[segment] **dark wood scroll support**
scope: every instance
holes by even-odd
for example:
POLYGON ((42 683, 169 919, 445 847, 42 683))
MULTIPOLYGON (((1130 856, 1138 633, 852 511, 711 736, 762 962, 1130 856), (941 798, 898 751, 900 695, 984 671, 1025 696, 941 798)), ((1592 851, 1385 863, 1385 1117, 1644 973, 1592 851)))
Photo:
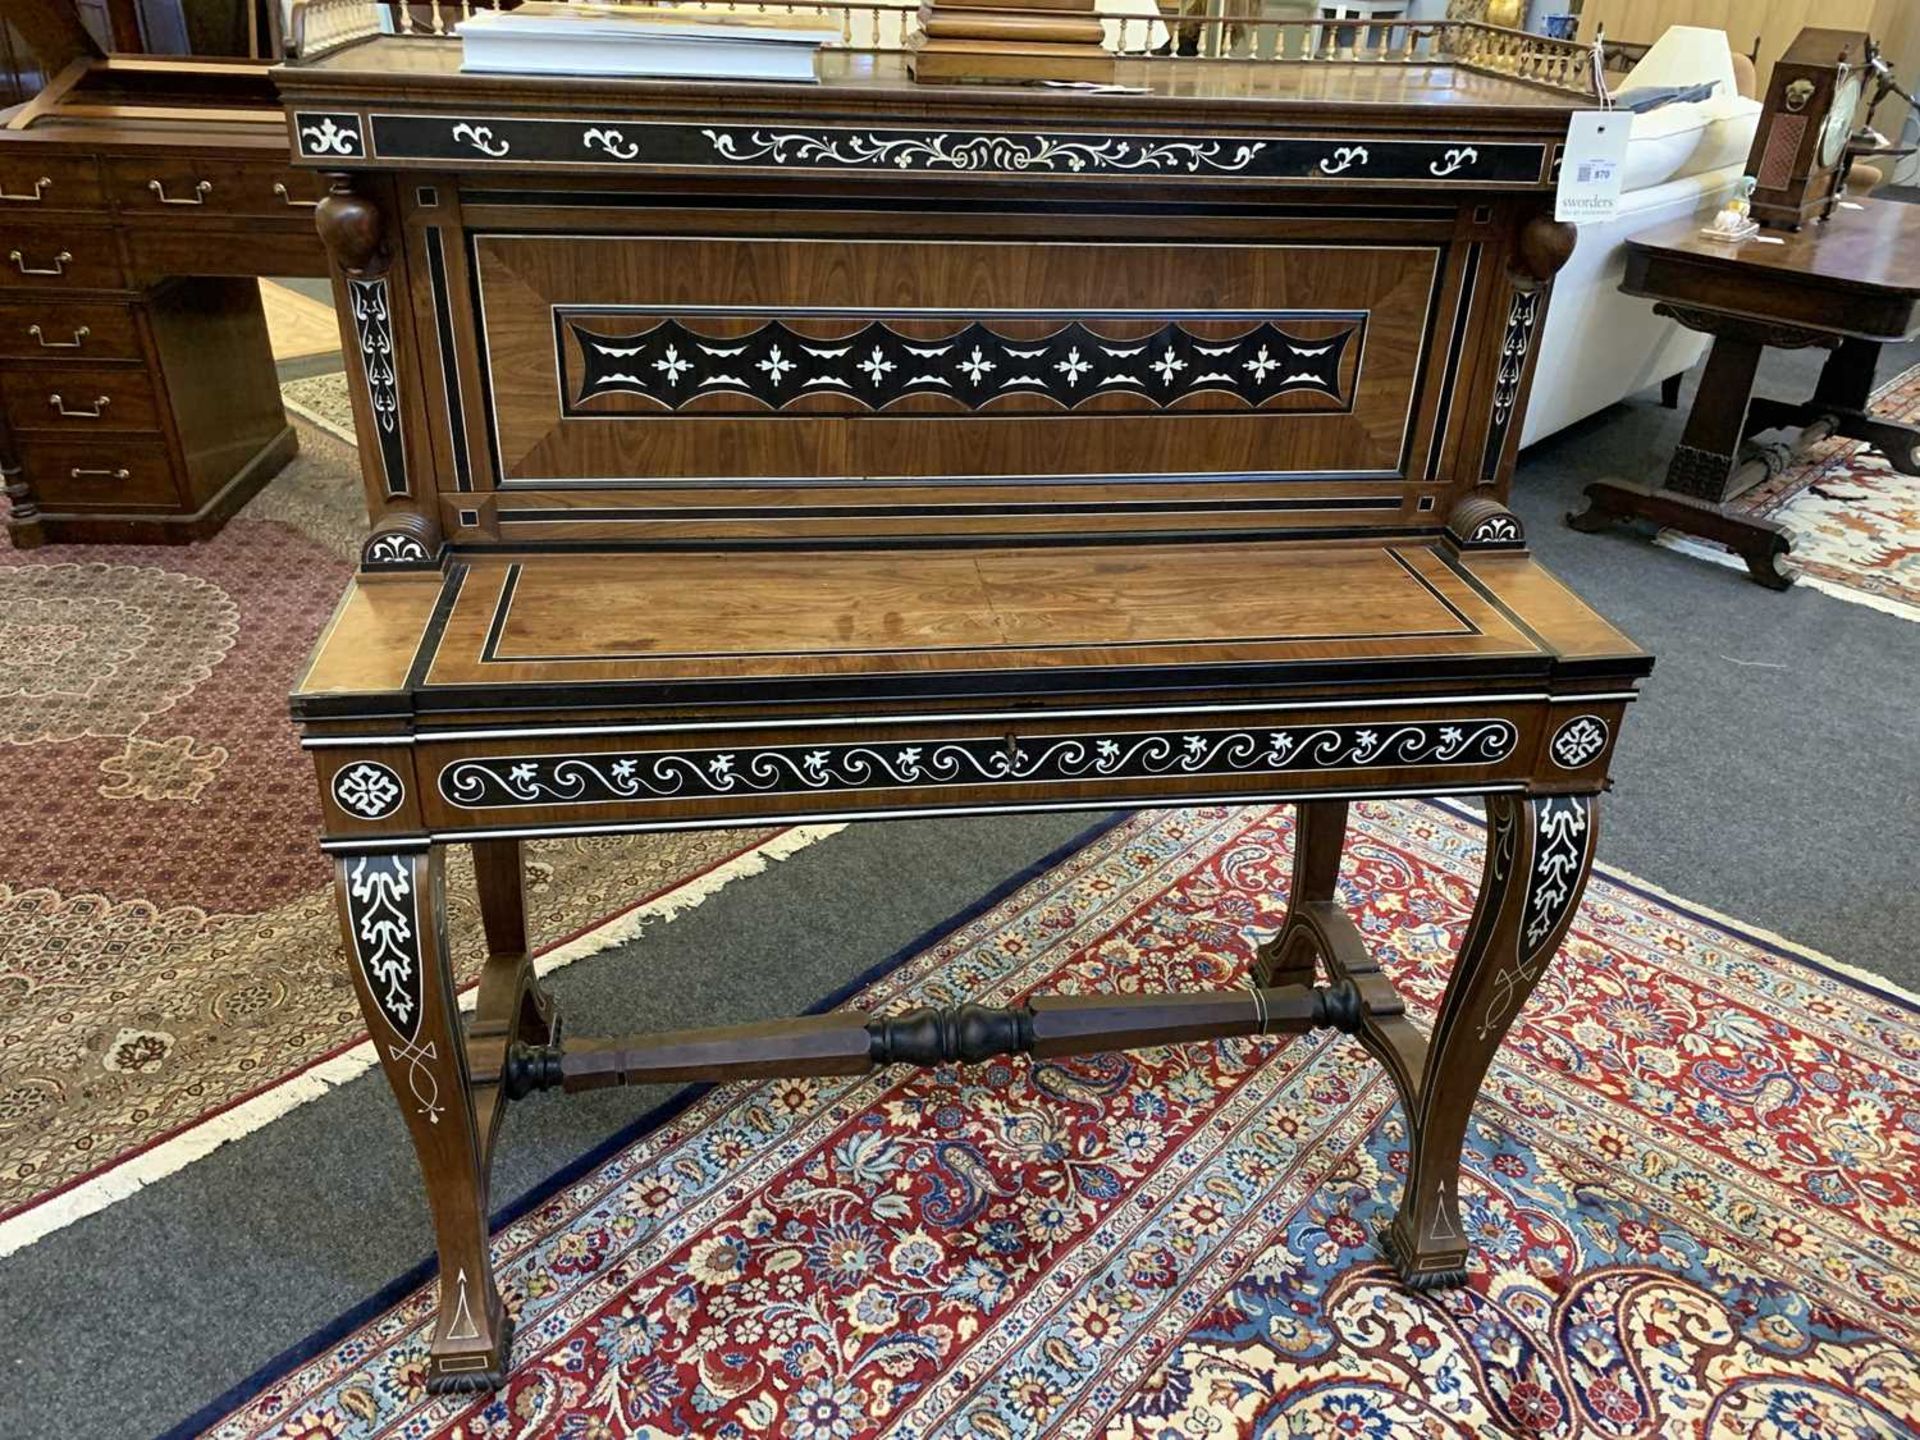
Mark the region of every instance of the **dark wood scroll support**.
POLYGON ((1822 440, 1836 434, 1865 442, 1881 452, 1900 474, 1920 475, 1920 428, 1872 414, 1869 405, 1880 346, 1875 342, 1664 302, 1655 310, 1715 338, 1684 431, 1659 488, 1606 479, 1586 486, 1587 508, 1567 518, 1573 528, 1594 533, 1628 517, 1648 520, 1725 545, 1743 560, 1755 582, 1780 591, 1792 586, 1795 577, 1778 566, 1793 542, 1780 523, 1728 509, 1729 502, 1776 475, 1822 440), (1751 394, 1764 349, 1818 347, 1830 349, 1811 400, 1787 403, 1751 394), (1751 437, 1774 428, 1797 431, 1788 443, 1755 444, 1751 437))

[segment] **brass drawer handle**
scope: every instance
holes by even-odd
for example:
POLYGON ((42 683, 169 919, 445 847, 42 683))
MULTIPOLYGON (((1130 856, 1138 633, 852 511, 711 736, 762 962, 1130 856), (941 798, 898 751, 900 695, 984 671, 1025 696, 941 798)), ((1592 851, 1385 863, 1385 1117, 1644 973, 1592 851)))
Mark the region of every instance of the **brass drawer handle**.
POLYGON ((72 262, 73 258, 70 252, 63 250, 55 256, 51 268, 39 268, 29 267, 25 262, 22 252, 16 249, 10 252, 9 259, 16 267, 20 274, 27 276, 57 276, 64 275, 66 265, 72 262))
POLYGON ((110 469, 73 467, 70 471, 71 478, 76 480, 100 477, 120 481, 130 478, 130 470, 124 467, 110 469))
POLYGON ((148 187, 162 205, 189 206, 203 205, 212 188, 211 182, 206 180, 197 181, 191 198, 171 198, 167 196, 163 182, 158 179, 153 179, 148 182, 148 187))
POLYGON ((42 348, 57 349, 82 349, 83 342, 90 334, 90 327, 82 325, 72 331, 73 337, 70 341, 51 341, 45 338, 41 326, 37 323, 29 327, 29 334, 34 337, 42 348))
POLYGON ((320 202, 316 200, 305 201, 295 200, 284 183, 276 182, 273 187, 273 192, 282 199, 285 205, 290 208, 303 209, 317 209, 320 202))
POLYGON ((49 396, 51 406, 60 416, 68 418, 101 418, 105 409, 111 404, 111 397, 103 394, 96 397, 92 409, 68 409, 62 396, 56 393, 49 396))
POLYGON ((29 203, 42 203, 44 199, 44 191, 50 188, 53 182, 50 177, 42 176, 34 182, 32 194, 7 192, 0 187, 0 200, 29 203))

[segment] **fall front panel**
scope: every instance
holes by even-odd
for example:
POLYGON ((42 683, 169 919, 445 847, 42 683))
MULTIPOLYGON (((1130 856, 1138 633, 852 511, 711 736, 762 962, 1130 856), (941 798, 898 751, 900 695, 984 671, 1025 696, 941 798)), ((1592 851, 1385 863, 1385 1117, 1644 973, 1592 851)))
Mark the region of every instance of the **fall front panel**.
POLYGON ((760 492, 791 482, 920 485, 935 504, 943 480, 971 486, 1107 477, 1375 482, 1372 513, 1399 511, 1393 491, 1407 447, 1417 369, 1443 256, 1436 245, 1045 243, 913 239, 785 239, 475 233, 468 237, 488 393, 481 428, 506 490, 705 485, 704 505, 727 507, 730 481, 760 492))

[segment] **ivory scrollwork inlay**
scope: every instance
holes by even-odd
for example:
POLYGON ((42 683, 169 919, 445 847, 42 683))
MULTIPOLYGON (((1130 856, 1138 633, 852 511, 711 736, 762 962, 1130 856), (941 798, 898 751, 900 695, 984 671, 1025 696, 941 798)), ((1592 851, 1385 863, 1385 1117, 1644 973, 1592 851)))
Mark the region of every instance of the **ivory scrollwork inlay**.
MULTIPOLYGON (((1518 933, 1513 952, 1495 973, 1477 1032, 1482 1039, 1504 1027, 1515 1009, 1523 1002, 1553 954, 1548 942, 1561 930, 1581 891, 1591 855, 1593 796, 1548 796, 1524 802, 1533 809, 1534 843, 1518 933)), ((1507 805, 1491 818, 1495 827, 1489 843, 1502 848, 1508 843, 1506 833, 1522 822, 1512 814, 1513 806, 1507 805)))
POLYGON ((755 163, 893 167, 902 170, 948 170, 964 172, 1046 172, 1143 171, 1148 172, 1231 173, 1247 169, 1267 146, 1261 141, 1147 141, 1130 139, 1060 140, 1042 135, 985 134, 887 138, 876 134, 755 130, 744 132, 706 128, 703 132, 720 158, 739 163, 755 163))
POLYGON ((749 749, 480 757, 451 761, 439 772, 438 789, 448 802, 465 810, 560 804, 605 804, 753 793, 778 794, 989 783, 1057 783, 1092 777, 1125 778, 1350 770, 1417 765, 1478 766, 1498 763, 1514 753, 1517 729, 1507 720, 1482 718, 1387 725, 1314 725, 1281 729, 1099 734, 1047 737, 1030 742, 976 738, 883 745, 778 746, 749 749))
POLYGON ((508 141, 496 138, 493 128, 486 126, 477 126, 470 122, 462 122, 453 126, 451 133, 454 139, 471 145, 482 154, 492 158, 505 157, 512 147, 508 141))
POLYGON ((599 149, 613 158, 624 160, 632 160, 640 154, 640 145, 628 140, 621 129, 596 126, 584 132, 581 137, 582 146, 589 150, 599 149))
POLYGON ((1483 543, 1490 544, 1515 542, 1521 539, 1521 530, 1515 518, 1510 515, 1491 515, 1477 523, 1468 536, 1469 543, 1479 544, 1483 543))
POLYGON ((371 569, 384 566, 409 567, 430 563, 432 558, 424 544, 414 536, 392 532, 385 532, 370 537, 362 551, 362 565, 371 569))
POLYGON ((1429 163, 1429 173, 1438 179, 1452 175, 1477 162, 1479 158, 1478 152, 1473 146, 1462 146, 1448 149, 1440 159, 1429 163))
POLYGON ((325 115, 311 116, 301 114, 296 116, 296 126, 302 153, 308 155, 332 155, 353 156, 363 154, 363 148, 356 115, 325 115))
POLYGON ((1364 167, 1370 160, 1369 151, 1363 146, 1354 145, 1337 147, 1330 156, 1319 161, 1319 168, 1325 175, 1337 175, 1357 166, 1364 167))

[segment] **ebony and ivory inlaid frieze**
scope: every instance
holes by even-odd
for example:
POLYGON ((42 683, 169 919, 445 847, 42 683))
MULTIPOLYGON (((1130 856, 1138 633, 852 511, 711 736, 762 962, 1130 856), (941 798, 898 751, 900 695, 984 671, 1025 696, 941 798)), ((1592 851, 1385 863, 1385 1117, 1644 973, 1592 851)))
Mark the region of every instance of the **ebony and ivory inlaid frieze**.
POLYGON ((743 125, 692 122, 641 122, 602 117, 547 118, 475 114, 373 114, 364 133, 358 115, 300 111, 295 129, 302 156, 361 155, 395 160, 460 161, 476 166, 608 165, 669 168, 752 169, 795 172, 854 172, 1164 178, 1178 177, 1318 181, 1330 178, 1435 185, 1544 185, 1547 147, 1539 143, 1476 140, 1366 137, 1336 134, 1280 137, 1209 133, 1125 134, 1042 131, 841 127, 803 123, 743 125))
POLYGON ((1500 718, 1386 724, 1331 724, 1269 729, 1211 729, 1158 733, 1126 732, 1017 739, 971 738, 892 744, 831 744, 559 755, 510 755, 453 760, 440 769, 437 786, 446 802, 463 809, 638 802, 733 795, 838 792, 905 786, 919 788, 997 783, 1053 783, 1083 780, 1360 770, 1417 765, 1459 767, 1497 764, 1514 754, 1517 727, 1500 718))
POLYGON ((911 397, 937 397, 940 410, 1031 412, 1032 406, 998 404, 1019 397, 1037 397, 1072 410, 1100 397, 1102 410, 1158 410, 1207 396, 1206 408, 1259 408, 1278 397, 1299 392, 1325 397, 1333 409, 1351 403, 1342 382, 1344 356, 1364 329, 1364 314, 1337 316, 1339 327, 1322 336, 1295 333, 1272 320, 1248 322, 1114 321, 1037 326, 1032 322, 906 319, 805 322, 804 328, 773 318, 746 332, 714 322, 662 318, 644 329, 614 334, 608 317, 561 319, 579 355, 577 375, 568 364, 568 345, 561 343, 568 409, 607 395, 636 395, 667 410, 713 411, 718 397, 749 401, 752 409, 812 413, 844 408, 883 410, 911 397))

